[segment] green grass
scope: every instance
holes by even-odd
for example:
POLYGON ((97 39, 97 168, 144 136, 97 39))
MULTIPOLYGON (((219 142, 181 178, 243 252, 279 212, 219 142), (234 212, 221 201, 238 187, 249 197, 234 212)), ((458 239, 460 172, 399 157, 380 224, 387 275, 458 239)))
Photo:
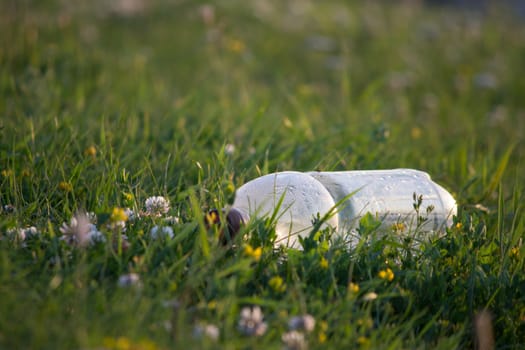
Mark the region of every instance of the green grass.
MULTIPOLYGON (((448 8, 337 1, 224 1, 214 5, 214 20, 205 20, 198 1, 152 1, 139 13, 128 15, 110 8, 106 1, 24 1, 0 1, 0 242, 0 349, 57 349, 282 348, 281 337, 291 316, 309 313, 316 318, 316 327, 307 337, 310 348, 360 348, 383 349, 418 348, 473 348, 474 317, 482 309, 490 310, 497 349, 517 349, 524 346, 525 332, 524 162, 525 108, 525 27, 523 20, 496 8, 484 13, 466 13, 448 8), (425 243, 417 251, 386 236, 354 249, 344 246, 326 231, 311 236, 304 252, 272 249, 272 221, 252 221, 244 231, 247 239, 228 250, 217 243, 218 230, 205 230, 203 212, 233 203, 235 189, 256 176, 280 170, 333 170, 382 169, 400 167, 418 168, 428 172, 456 196, 460 210, 455 224, 443 238, 425 243), (106 227, 114 207, 144 210, 145 198, 161 194, 171 201, 170 215, 178 217, 173 239, 152 240, 148 233, 162 218, 143 218, 127 224, 128 250, 111 241, 118 236, 106 227), (84 249, 70 246, 60 239, 59 229, 79 208, 95 212, 108 242, 84 249), (261 338, 243 336, 238 329, 239 311, 248 305, 260 305, 269 329, 261 338), (215 324, 221 332, 217 342, 191 335, 199 323, 215 324), (118 277, 131 271, 140 274, 142 287, 118 288, 118 277), (35 226, 39 234, 22 241, 10 230, 35 226), (392 282, 377 277, 387 266, 395 273, 392 282), (246 244, 263 249, 260 259, 244 250, 246 244), (376 300, 366 301, 367 293, 377 293, 376 300), (234 153, 224 151, 228 144, 235 145, 234 153)), ((374 235, 374 222, 363 221, 362 233, 374 235)))

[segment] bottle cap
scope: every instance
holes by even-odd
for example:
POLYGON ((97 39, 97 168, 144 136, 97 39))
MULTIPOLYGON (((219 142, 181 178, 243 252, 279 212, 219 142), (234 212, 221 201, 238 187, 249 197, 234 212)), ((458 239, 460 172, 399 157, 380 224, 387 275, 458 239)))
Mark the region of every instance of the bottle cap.
POLYGON ((235 208, 231 208, 227 210, 223 208, 221 213, 226 214, 226 226, 223 225, 220 219, 219 212, 217 209, 212 209, 207 213, 205 222, 207 227, 208 228, 214 225, 218 225, 220 229, 219 241, 224 245, 234 240, 241 227, 246 223, 247 219, 243 213, 239 210, 235 208))

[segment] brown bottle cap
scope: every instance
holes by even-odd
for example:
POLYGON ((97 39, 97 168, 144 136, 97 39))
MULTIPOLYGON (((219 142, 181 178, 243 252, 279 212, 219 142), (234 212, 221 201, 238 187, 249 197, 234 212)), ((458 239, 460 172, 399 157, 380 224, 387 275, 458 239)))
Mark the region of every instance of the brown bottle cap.
POLYGON ((205 224, 208 229, 214 225, 218 225, 220 229, 219 241, 224 245, 234 240, 237 234, 241 228, 245 223, 245 218, 241 211, 235 208, 232 208, 227 211, 226 209, 221 209, 224 214, 226 211, 226 226, 223 225, 220 219, 219 211, 217 209, 213 209, 208 212, 205 219, 205 224))

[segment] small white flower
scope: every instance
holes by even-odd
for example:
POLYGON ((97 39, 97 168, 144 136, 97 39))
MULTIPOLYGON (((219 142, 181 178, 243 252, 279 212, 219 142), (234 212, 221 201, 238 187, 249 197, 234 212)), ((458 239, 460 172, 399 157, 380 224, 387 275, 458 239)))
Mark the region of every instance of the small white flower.
POLYGON ((206 5, 201 5, 199 8, 199 13, 202 20, 206 25, 210 25, 213 24, 215 17, 215 10, 214 6, 209 4, 204 4, 206 5))
POLYGON ((150 234, 152 238, 152 239, 173 238, 174 234, 172 227, 168 226, 162 226, 160 227, 156 225, 151 229, 150 234))
POLYGON ((72 245, 77 245, 81 247, 87 246, 90 242, 90 232, 92 229, 92 225, 87 214, 84 212, 77 212, 71 219, 69 225, 67 223, 63 223, 59 230, 63 233, 61 239, 66 241, 67 244, 72 245))
POLYGON ((487 72, 483 72, 478 74, 473 77, 473 81, 476 87, 484 89, 493 89, 497 87, 498 83, 497 77, 492 74, 487 72))
POLYGON ((11 214, 15 212, 16 212, 16 208, 11 204, 7 204, 3 206, 3 211, 6 213, 11 214))
POLYGON ((38 234, 36 227, 32 226, 30 227, 16 229, 18 228, 11 228, 7 230, 7 237, 19 242, 22 242, 29 238, 38 234))
POLYGON ((170 332, 171 332, 171 331, 173 327, 172 326, 172 322, 170 320, 166 320, 162 322, 162 326, 164 327, 165 331, 170 332))
POLYGON ((87 236, 90 245, 94 245, 98 243, 102 243, 106 242, 106 238, 102 232, 100 232, 94 224, 90 224, 90 229, 87 236))
POLYGON ((146 0, 115 0, 110 3, 110 9, 114 13, 119 16, 126 17, 132 17, 143 13, 146 8, 146 0))
POLYGON ((97 222, 97 215, 93 212, 87 212, 86 214, 89 220, 92 224, 96 224, 97 222))
POLYGON ((307 349, 307 344, 304 337, 304 334, 300 332, 293 330, 291 331, 283 334, 282 336, 282 340, 285 344, 286 349, 293 350, 303 350, 307 349))
POLYGON ((118 284, 119 287, 128 287, 135 286, 139 287, 141 286, 141 282, 140 277, 138 274, 134 273, 130 273, 128 274, 122 275, 119 277, 118 284))
POLYGON ((214 341, 218 340, 220 333, 219 328, 216 326, 212 324, 199 324, 194 327, 193 333, 194 337, 200 339, 204 337, 206 337, 214 341))
POLYGON ((170 203, 169 200, 164 197, 160 196, 154 196, 146 199, 145 203, 146 209, 146 215, 151 216, 157 216, 155 217, 161 216, 165 214, 169 211, 170 207, 170 203))
POLYGON ((36 227, 32 226, 31 227, 20 229, 18 231, 18 238, 22 240, 28 239, 29 238, 38 234, 36 227))
POLYGON ((107 228, 115 232, 126 232, 126 222, 122 220, 118 220, 120 221, 111 222, 107 224, 107 228))
POLYGON ((166 224, 171 225, 179 224, 180 220, 180 218, 176 216, 169 216, 165 218, 164 221, 166 224))
POLYGON ((373 300, 377 299, 378 296, 377 293, 373 292, 368 292, 370 293, 366 293, 363 297, 363 300, 368 301, 373 301, 373 300))
POLYGON ((244 307, 241 311, 241 316, 239 321, 238 326, 239 331, 245 335, 252 336, 261 336, 266 332, 267 328, 267 324, 263 320, 263 314, 259 306, 255 306, 252 308, 248 307, 244 307))
POLYGON ((315 326, 315 319, 312 315, 308 314, 304 314, 306 315, 292 317, 289 321, 288 324, 290 330, 303 330, 307 332, 311 332, 314 330, 315 326))
POLYGON ((224 153, 229 156, 233 155, 235 152, 235 145, 231 144, 226 144, 224 148, 224 153))
POLYGON ((125 208, 124 211, 128 219, 128 221, 133 222, 137 219, 137 215, 133 210, 129 208, 125 208))
POLYGON ((8 229, 7 229, 6 233, 6 237, 17 237, 18 235, 18 230, 19 229, 12 227, 8 229))

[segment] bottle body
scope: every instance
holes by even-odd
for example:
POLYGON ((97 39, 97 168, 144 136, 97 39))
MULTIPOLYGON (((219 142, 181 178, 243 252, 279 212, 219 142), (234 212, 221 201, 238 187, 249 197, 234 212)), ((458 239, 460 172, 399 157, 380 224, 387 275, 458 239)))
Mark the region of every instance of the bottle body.
MULTIPOLYGON (((270 217, 275 214, 276 219, 277 245, 281 244, 292 247, 298 247, 297 237, 308 235, 312 227, 312 221, 317 214, 323 215, 329 212, 335 205, 332 195, 328 191, 321 183, 307 174, 299 172, 288 171, 265 175, 250 181, 239 188, 236 192, 233 208, 239 210, 245 218, 256 217, 270 217)), ((334 215, 326 222, 324 226, 338 227, 338 216, 334 215)))
POLYGON ((395 169, 389 170, 346 171, 334 172, 284 172, 266 175, 253 180, 240 187, 237 192, 233 207, 240 210, 248 217, 261 217, 277 213, 277 244, 283 244, 297 248, 297 236, 308 235, 313 225, 313 219, 318 216, 322 217, 338 204, 334 214, 325 222, 325 226, 331 226, 341 235, 350 233, 358 227, 360 218, 369 212, 382 222, 382 228, 403 227, 407 230, 415 229, 418 224, 419 231, 437 232, 452 224, 452 218, 457 212, 456 202, 450 193, 433 181, 427 173, 411 169, 395 169), (414 207, 414 193, 423 200, 417 212, 414 207), (427 218, 422 223, 418 218, 418 214, 427 218))

